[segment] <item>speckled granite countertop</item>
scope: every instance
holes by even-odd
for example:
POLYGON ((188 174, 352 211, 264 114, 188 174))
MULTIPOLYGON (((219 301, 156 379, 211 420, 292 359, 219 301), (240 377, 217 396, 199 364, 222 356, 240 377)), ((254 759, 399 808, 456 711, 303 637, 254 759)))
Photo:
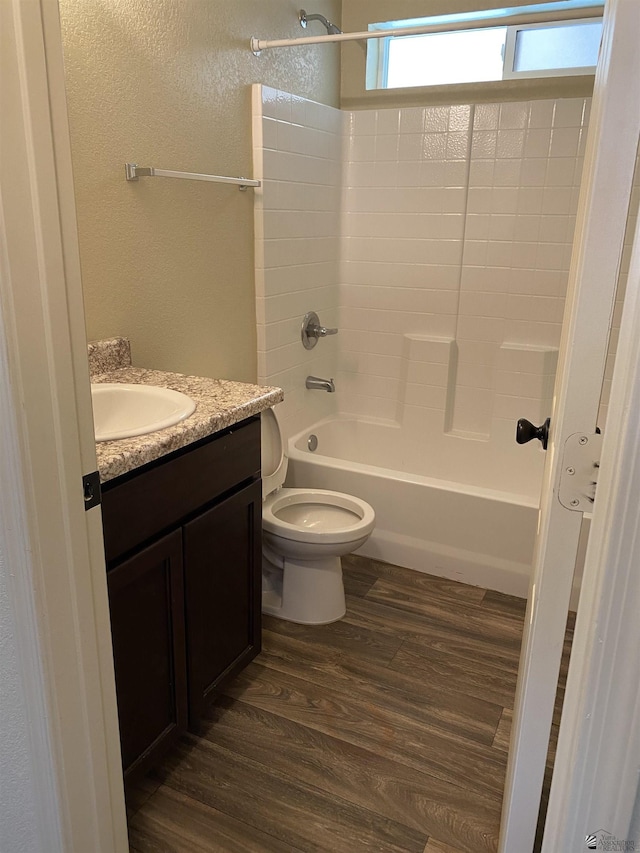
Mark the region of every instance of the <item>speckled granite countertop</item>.
POLYGON ((232 381, 197 377, 140 368, 131 367, 128 341, 121 338, 89 345, 89 357, 92 382, 99 383, 111 382, 156 385, 183 392, 196 402, 196 410, 192 415, 176 425, 151 433, 131 438, 96 443, 97 457, 101 481, 106 482, 252 416, 282 401, 284 396, 282 389, 232 381), (120 355, 113 356, 117 348, 120 355))

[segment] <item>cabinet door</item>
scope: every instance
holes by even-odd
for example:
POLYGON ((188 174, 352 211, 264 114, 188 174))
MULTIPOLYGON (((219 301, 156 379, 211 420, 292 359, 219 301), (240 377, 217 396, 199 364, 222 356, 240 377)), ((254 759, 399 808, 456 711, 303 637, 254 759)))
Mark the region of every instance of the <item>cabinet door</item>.
POLYGON ((186 728, 186 679, 182 558, 182 540, 180 531, 176 531, 143 550, 107 574, 123 766, 127 778, 133 770, 142 770, 186 728))
POLYGON ((204 513, 183 528, 184 543, 189 709, 189 724, 195 728, 203 712, 205 700, 225 678, 239 670, 260 651, 261 630, 261 484, 258 480, 204 513))

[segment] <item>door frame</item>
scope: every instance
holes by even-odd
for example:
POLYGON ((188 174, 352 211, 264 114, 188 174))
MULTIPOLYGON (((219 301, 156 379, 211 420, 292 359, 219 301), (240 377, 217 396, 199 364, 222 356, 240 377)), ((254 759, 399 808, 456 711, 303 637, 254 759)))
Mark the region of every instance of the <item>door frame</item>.
MULTIPOLYGON (((3 78, 13 59, 13 113, 3 101, 2 143, 9 123, 19 124, 27 157, 16 158, 13 177, 0 171, 0 204, 4 262, 0 268, 1 330, 6 339, 0 358, 0 386, 5 414, 0 456, 1 473, 9 472, 11 488, 0 491, 0 529, 11 564, 10 602, 15 622, 25 696, 30 697, 31 721, 29 752, 38 794, 34 816, 45 850, 124 852, 127 848, 100 518, 96 509, 85 514, 79 479, 91 466, 90 406, 76 233, 57 3, 53 0, 4 0, 2 11, 5 36, 15 51, 15 57, 2 56, 3 78), (9 227, 9 216, 20 226, 22 237, 9 227)), ((640 506, 634 499, 640 479, 634 437, 640 411, 640 319, 637 294, 640 282, 636 250, 632 302, 626 310, 614 378, 601 473, 565 705, 545 845, 556 851, 561 831, 556 811, 560 802, 572 803, 567 820, 605 791, 603 782, 615 776, 617 799, 624 799, 627 816, 637 788, 633 765, 637 767, 636 742, 631 745, 627 727, 640 713, 637 679, 617 695, 616 708, 595 709, 596 698, 610 685, 612 668, 625 663, 632 644, 612 606, 617 603, 637 614, 640 592, 628 567, 640 559, 637 536, 640 506), (572 762, 581 736, 585 736, 587 777, 572 762), (634 759, 618 766, 618 773, 599 773, 610 754, 634 759), (602 710, 616 711, 621 724, 608 729, 602 710), (608 755, 601 749, 606 730, 608 755), (567 733, 577 720, 576 736, 567 733)), ((618 827, 602 818, 602 827, 613 833, 618 827)))
MULTIPOLYGON (((596 447, 595 433, 626 228, 640 133, 640 58, 636 49, 640 28, 640 6, 636 0, 610 0, 606 10, 589 129, 555 387, 550 436, 542 488, 536 548, 527 607, 507 771, 499 847, 501 853, 521 853, 533 848, 575 564, 583 514, 559 499, 566 471, 572 470, 564 460, 566 450, 579 442, 589 454, 584 463, 603 466, 596 447)), ((597 489, 596 517, 612 498, 605 485, 597 489)), ((588 506, 586 485, 576 509, 588 506)), ((610 423, 606 430, 613 433, 615 425, 610 423)))
POLYGON ((5 0, 0 5, 0 152, 0 398, 3 413, 0 422, 0 531, 2 580, 7 590, 7 608, 12 625, 11 644, 16 660, 16 704, 23 707, 2 731, 3 740, 21 739, 22 763, 6 776, 25 796, 3 798, 3 822, 28 826, 29 838, 20 838, 25 850, 46 850, 52 853, 123 853, 128 849, 100 509, 85 511, 82 476, 97 469, 88 370, 58 6, 54 0, 5 0))
POLYGON ((601 460, 597 494, 586 557, 560 729, 542 851, 546 853, 584 851, 585 836, 603 830, 623 842, 633 842, 640 851, 640 815, 634 814, 638 792, 638 769, 640 765, 640 679, 637 675, 637 656, 640 645, 640 536, 640 444, 637 437, 640 409, 640 217, 636 225, 601 460))

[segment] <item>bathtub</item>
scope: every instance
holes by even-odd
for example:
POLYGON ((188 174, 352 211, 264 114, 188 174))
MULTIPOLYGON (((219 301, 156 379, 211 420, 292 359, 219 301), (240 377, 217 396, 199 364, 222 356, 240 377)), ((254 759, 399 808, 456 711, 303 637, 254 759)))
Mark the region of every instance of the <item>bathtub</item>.
POLYGON ((358 553, 420 571, 522 597, 527 595, 536 533, 540 482, 544 456, 533 451, 519 457, 506 443, 501 453, 508 458, 498 465, 495 459, 496 447, 487 442, 473 442, 457 436, 444 436, 434 445, 410 441, 399 427, 387 422, 365 421, 341 415, 319 422, 289 439, 287 486, 330 489, 355 495, 372 504, 376 513, 376 530, 358 553), (317 448, 312 453, 308 446, 310 434, 317 436, 317 448), (513 491, 525 484, 529 493, 513 491))

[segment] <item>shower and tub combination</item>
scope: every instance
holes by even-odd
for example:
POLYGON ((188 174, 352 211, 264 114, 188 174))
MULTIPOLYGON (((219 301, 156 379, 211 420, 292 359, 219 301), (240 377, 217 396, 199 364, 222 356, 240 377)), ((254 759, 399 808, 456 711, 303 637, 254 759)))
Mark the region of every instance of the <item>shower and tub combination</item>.
POLYGON ((550 412, 590 100, 562 99, 512 103, 342 111, 264 86, 253 87, 254 175, 264 183, 256 199, 256 272, 259 380, 286 389, 281 415, 289 439, 289 484, 326 488, 356 495, 374 506, 377 525, 361 553, 427 572, 525 597, 532 558, 544 453, 537 441, 520 448, 515 442, 515 423, 520 416, 541 424, 550 412), (300 319, 312 309, 340 333, 307 350, 300 341, 300 319), (305 386, 307 377, 334 377, 335 393, 327 394, 305 386))
POLYGON ((530 494, 520 492, 513 473, 487 462, 488 470, 484 470, 472 460, 467 470, 476 476, 465 476, 466 465, 452 446, 449 458, 443 455, 430 459, 417 445, 407 448, 400 429, 395 426, 337 415, 301 431, 291 439, 289 447, 289 481, 292 487, 303 484, 317 488, 338 490, 362 497, 376 509, 376 530, 358 553, 389 562, 519 595, 526 595, 535 538, 538 502, 535 487, 540 485, 539 472, 532 472, 530 494))

